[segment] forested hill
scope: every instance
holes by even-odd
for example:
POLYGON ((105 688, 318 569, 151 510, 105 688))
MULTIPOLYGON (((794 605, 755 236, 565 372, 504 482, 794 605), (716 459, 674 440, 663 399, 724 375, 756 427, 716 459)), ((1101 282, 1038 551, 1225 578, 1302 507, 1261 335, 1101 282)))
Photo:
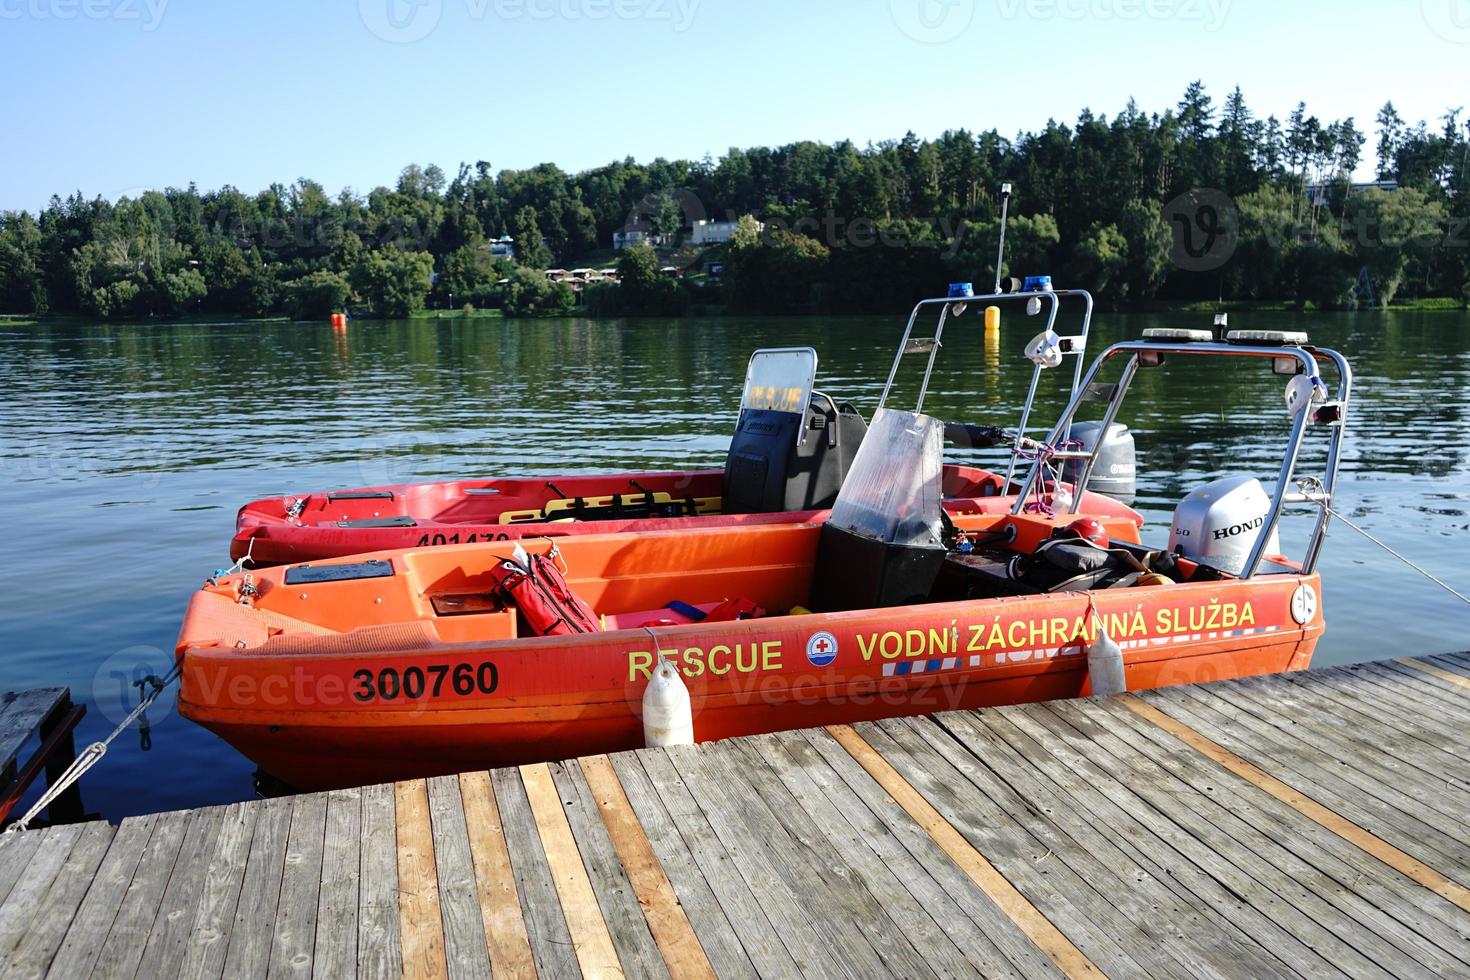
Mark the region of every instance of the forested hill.
POLYGON ((1014 184, 1007 258, 1011 273, 1050 272, 1059 283, 1084 285, 1114 307, 1155 300, 1280 300, 1333 308, 1412 296, 1470 297, 1470 131, 1457 108, 1430 122, 1407 123, 1386 103, 1369 126, 1352 118, 1323 122, 1301 104, 1286 120, 1255 117, 1238 89, 1218 104, 1195 82, 1175 107, 1148 113, 1131 104, 1112 117, 1085 112, 1071 125, 1053 122, 1014 137, 962 130, 867 145, 799 143, 777 148, 733 149, 718 160, 621 162, 572 175, 551 164, 496 172, 488 161, 462 166, 451 176, 436 166, 408 166, 392 186, 334 196, 309 178, 259 191, 170 189, 112 201, 79 193, 54 198, 44 211, 0 213, 0 312, 125 317, 213 314, 318 316, 345 305, 400 317, 424 306, 502 306, 515 313, 564 312, 576 301, 569 288, 548 283, 540 268, 613 263, 612 235, 626 229, 660 236, 659 253, 623 252, 624 286, 590 286, 585 299, 599 313, 677 313, 693 307, 753 312, 891 312, 955 279, 990 282, 1001 184, 1014 184), (735 241, 712 250, 687 243, 693 221, 749 216, 735 241), (491 241, 514 238, 518 265, 493 256, 491 241), (1381 187, 1354 187, 1352 174, 1374 164, 1381 187), (688 270, 684 280, 653 281, 669 263, 688 270))

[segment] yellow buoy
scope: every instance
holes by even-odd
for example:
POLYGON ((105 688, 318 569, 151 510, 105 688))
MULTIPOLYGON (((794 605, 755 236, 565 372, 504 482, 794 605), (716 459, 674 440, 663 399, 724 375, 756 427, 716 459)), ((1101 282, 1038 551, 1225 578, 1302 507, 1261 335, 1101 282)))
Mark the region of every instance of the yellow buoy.
POLYGON ((1001 323, 1001 312, 998 306, 989 306, 985 312, 985 323, 987 331, 994 331, 999 330, 1001 323))

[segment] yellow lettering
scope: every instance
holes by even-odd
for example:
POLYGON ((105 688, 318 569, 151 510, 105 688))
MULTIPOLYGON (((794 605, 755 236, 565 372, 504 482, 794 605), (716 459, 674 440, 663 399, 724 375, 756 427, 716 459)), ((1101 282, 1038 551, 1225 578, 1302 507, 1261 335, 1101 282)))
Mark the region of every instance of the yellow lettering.
POLYGON ((1018 620, 1010 623, 1006 633, 1010 648, 1018 648, 1024 645, 1026 624, 1022 621, 1018 620), (1018 630, 1020 631, 1018 639, 1018 630))
POLYGON ((866 638, 860 633, 857 638, 860 651, 864 661, 870 661, 874 652, 878 649, 878 643, 876 634, 868 634, 866 638))
POLYGON ((736 644, 735 649, 736 670, 741 673, 750 673, 756 670, 758 663, 757 651, 752 647, 748 652, 745 644, 736 644))
POLYGON ((781 670, 782 645, 779 639, 762 643, 762 670, 781 670))
POLYGON ((710 649, 708 657, 709 669, 712 674, 724 676, 732 669, 729 660, 731 652, 730 647, 723 645, 716 645, 710 649), (715 661, 717 656, 724 657, 724 662, 722 666, 716 666, 715 661))
POLYGON ((684 650, 682 655, 685 665, 683 672, 686 677, 693 678, 701 676, 705 671, 706 665, 703 659, 703 651, 698 648, 689 648, 684 650))
POLYGON ((651 678, 651 672, 654 660, 653 654, 648 651, 633 651, 628 654, 629 662, 629 670, 628 681, 632 682, 638 680, 640 676, 646 680, 651 678))
POLYGON ((1243 606, 1241 612, 1239 622, 1240 626, 1254 625, 1256 621, 1253 610, 1253 606, 1251 602, 1246 602, 1243 606))
POLYGON ((886 659, 896 659, 902 652, 903 637, 898 633, 894 632, 885 632, 880 639, 880 653, 886 659), (892 642, 890 650, 890 639, 892 642))

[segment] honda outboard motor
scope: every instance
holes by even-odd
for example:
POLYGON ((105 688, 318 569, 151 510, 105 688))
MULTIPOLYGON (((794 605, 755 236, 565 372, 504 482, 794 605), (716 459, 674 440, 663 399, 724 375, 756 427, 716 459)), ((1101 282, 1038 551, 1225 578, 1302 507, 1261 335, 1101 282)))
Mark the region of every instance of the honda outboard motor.
MULTIPOLYGON (((1270 513, 1271 501, 1259 480, 1244 475, 1219 479, 1194 491, 1179 504, 1174 514, 1168 549, 1187 558, 1234 575, 1241 574, 1270 513)), ((1274 528, 1265 553, 1274 554, 1280 551, 1279 537, 1274 528)))
POLYGON ((820 612, 898 606, 928 599, 947 554, 941 531, 943 422, 923 415, 881 408, 826 523, 820 529, 810 606, 820 612))
MULTIPOLYGON (((1118 499, 1125 503, 1131 503, 1135 495, 1136 467, 1135 438, 1126 425, 1115 423, 1110 426, 1090 475, 1087 490, 1104 494, 1118 499)), ((1083 422, 1072 425, 1071 440, 1080 443, 1083 450, 1091 452, 1095 446, 1102 428, 1102 422, 1083 422)), ((1082 460, 1067 460, 1062 472, 1062 480, 1075 485, 1082 472, 1082 460)))
POLYGON ((832 506, 866 433, 867 425, 852 405, 838 405, 829 396, 813 390, 817 359, 811 348, 758 350, 751 360, 737 428, 727 458, 723 484, 723 512, 733 514, 827 509, 832 506))

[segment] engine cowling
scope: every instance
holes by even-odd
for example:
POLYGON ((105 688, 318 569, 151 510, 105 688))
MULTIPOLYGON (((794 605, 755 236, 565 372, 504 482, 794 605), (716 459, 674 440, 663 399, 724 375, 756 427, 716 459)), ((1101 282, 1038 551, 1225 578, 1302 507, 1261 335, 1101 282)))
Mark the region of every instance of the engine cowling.
MULTIPOLYGON (((1271 501, 1260 481, 1252 477, 1236 476, 1219 479, 1195 490, 1180 503, 1174 512, 1169 543, 1169 549, 1190 559, 1234 575, 1240 574, 1256 543, 1270 513, 1271 501)), ((1266 553, 1279 553, 1279 534, 1273 529, 1266 553)))

